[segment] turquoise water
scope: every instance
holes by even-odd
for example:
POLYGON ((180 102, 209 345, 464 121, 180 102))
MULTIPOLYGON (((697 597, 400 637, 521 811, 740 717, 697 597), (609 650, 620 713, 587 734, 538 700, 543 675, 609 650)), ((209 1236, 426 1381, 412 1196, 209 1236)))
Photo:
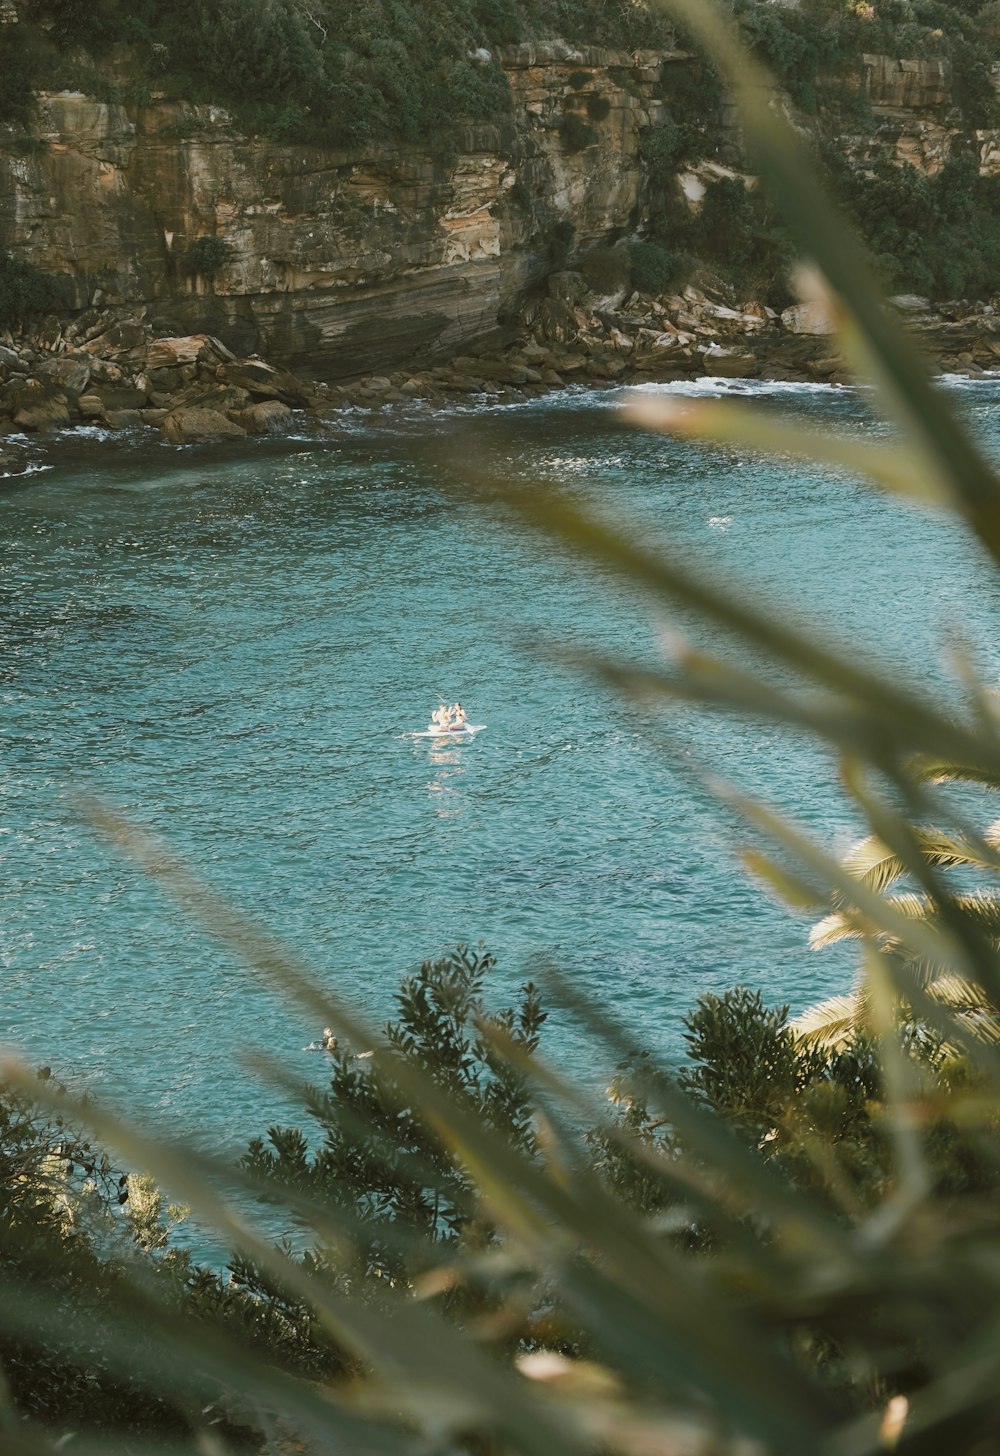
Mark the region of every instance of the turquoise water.
MULTIPOLYGON (((342 435, 216 452, 89 437, 67 441, 55 469, 0 486, 0 904, 2 908, 0 1038, 148 1119, 239 1141, 284 1114, 283 1095, 252 1080, 242 1053, 262 1047, 296 1075, 321 1077, 323 1060, 302 1050, 319 1030, 192 924, 78 818, 72 795, 93 789, 165 838, 200 876, 292 945, 323 982, 376 1022, 386 1017, 401 972, 458 941, 484 941, 498 955, 498 1000, 546 958, 659 1050, 677 1054, 683 1014, 699 992, 746 980, 798 1008, 845 986, 852 951, 809 953, 806 929, 744 876, 734 855, 749 833, 702 789, 697 770, 709 768, 785 809, 826 843, 845 848, 859 829, 821 750, 774 727, 684 711, 655 722, 557 659, 552 649, 571 642, 652 660, 666 617, 592 568, 581 568, 439 486, 440 466, 418 453, 430 443, 451 466, 498 459, 518 478, 537 467, 571 496, 593 502, 717 577, 782 602, 782 612, 894 662, 940 689, 946 633, 961 622, 988 679, 1000 673, 1000 591, 959 529, 820 472, 636 434, 620 427, 600 394, 577 394, 519 408, 442 416, 357 417, 342 435), (443 747, 405 735, 424 726, 439 693, 489 727, 472 742, 443 747)), ((779 387, 756 390, 761 402, 865 433, 881 431, 853 392, 779 387)), ((974 427, 993 449, 1000 381, 958 391, 974 427)), ((582 1065, 586 1049, 566 1016, 554 1015, 545 1036, 555 1058, 582 1065)), ((670 622, 711 647, 715 638, 679 613, 670 622)))

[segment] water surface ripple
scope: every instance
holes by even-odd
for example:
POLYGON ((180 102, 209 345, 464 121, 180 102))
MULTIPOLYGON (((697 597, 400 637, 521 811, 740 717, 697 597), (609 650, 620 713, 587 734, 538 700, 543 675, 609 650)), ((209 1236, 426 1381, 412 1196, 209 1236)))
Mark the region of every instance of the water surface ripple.
MULTIPOLYGON (((810 743, 769 726, 680 710, 654 723, 550 651, 571 643, 654 661, 666 616, 592 567, 583 569, 442 488, 431 444, 451 467, 489 458, 522 480, 535 471, 720 579, 782 603, 782 612, 947 692, 942 647, 960 624, 990 680, 1000 671, 1000 591, 960 529, 817 470, 627 432, 594 395, 578 394, 506 411, 359 418, 335 438, 225 452, 71 441, 56 467, 0 494, 0 893, 4 982, 0 1036, 145 1116, 239 1140, 284 1114, 282 1095, 251 1080, 241 1053, 261 1045, 298 1075, 322 1074, 302 1049, 317 1030, 167 903, 152 884, 94 837, 73 810, 74 791, 95 790, 165 837, 199 875, 288 941, 326 984, 378 1021, 404 968, 459 941, 484 941, 500 956, 499 993, 515 987, 538 959, 550 959, 653 1047, 678 1051, 681 1016, 699 992, 746 980, 797 1008, 846 984, 852 952, 808 953, 805 925, 774 904, 740 871, 734 854, 747 832, 702 789, 697 770, 720 771, 840 849, 858 832, 828 759, 810 743), (424 725, 438 694, 461 701, 488 730, 469 743, 440 747, 405 735, 424 725)), ((851 391, 759 389, 760 402, 865 434, 884 434, 851 391)), ((993 450, 1000 382, 960 390, 974 428, 993 450)), ((582 1064, 586 1050, 566 1017, 554 1016, 546 1037, 557 1058, 582 1064)), ((722 645, 681 611, 669 622, 709 647, 722 645)))

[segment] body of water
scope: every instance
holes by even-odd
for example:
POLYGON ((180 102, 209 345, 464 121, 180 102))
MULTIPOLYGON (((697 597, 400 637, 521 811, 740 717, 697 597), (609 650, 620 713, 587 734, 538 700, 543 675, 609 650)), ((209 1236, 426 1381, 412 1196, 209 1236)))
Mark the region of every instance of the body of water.
MULTIPOLYGON (((796 1008, 846 987, 854 960, 849 946, 817 956, 806 949, 808 925, 777 906, 740 870, 734 853, 749 835, 702 787, 698 772, 710 768, 786 811, 830 846, 845 848, 859 828, 839 793, 834 765, 812 744, 769 726, 686 711, 653 722, 552 652, 567 643, 652 660, 666 617, 594 568, 574 564, 441 484, 441 470, 498 462, 518 480, 537 473, 726 582, 781 604, 781 612, 946 691, 942 655, 949 630, 962 627, 987 679, 1000 672, 1000 588, 960 528, 813 469, 634 433, 618 424, 602 395, 578 393, 506 410, 358 417, 342 434, 231 451, 74 437, 49 472, 0 485, 0 635, 0 1037, 146 1119, 239 1142, 287 1113, 280 1094, 253 1081, 242 1052, 261 1047, 298 1075, 322 1076, 321 1059, 302 1050, 318 1032, 92 834, 73 809, 73 794, 93 790, 166 839, 198 875, 287 941, 324 983, 377 1023, 392 1011, 392 992, 407 967, 460 941, 483 942, 499 957, 495 995, 499 1004, 546 958, 654 1047, 676 1055, 682 1044, 681 1018, 699 993, 746 981, 796 1008), (443 745, 406 735, 425 726, 439 694, 488 727, 471 742, 443 745)), ((821 423, 881 434, 857 392, 757 385, 760 408, 785 407, 821 423)), ((994 449, 1000 381, 958 389, 975 431, 994 449)), ((557 1060, 582 1062, 585 1050, 567 1019, 553 1016, 545 1039, 557 1060)), ((668 624, 713 647, 713 635, 680 615, 668 624)))

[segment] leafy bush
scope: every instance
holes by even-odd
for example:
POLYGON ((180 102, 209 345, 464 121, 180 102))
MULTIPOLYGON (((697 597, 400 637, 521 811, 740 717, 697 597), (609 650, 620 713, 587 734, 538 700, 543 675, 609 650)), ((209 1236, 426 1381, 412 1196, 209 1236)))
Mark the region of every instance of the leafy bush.
POLYGON ((677 261, 674 255, 658 243, 647 241, 631 243, 628 250, 629 266, 632 286, 642 292, 655 295, 662 293, 675 276, 677 269, 677 261))
MULTIPOLYGON (((670 69, 668 83, 669 118, 662 123, 666 127, 677 126, 675 157, 692 163, 717 154, 723 137, 723 89, 719 73, 708 60, 702 59, 696 63, 670 69)), ((662 143, 650 143, 655 147, 662 143)))
MULTIPOLYGON (((0 46, 14 54, 2 68, 0 118, 26 115, 33 86, 52 82, 62 60, 89 75, 82 52, 99 55, 120 41, 132 46, 147 72, 135 84, 163 78, 189 99, 224 101, 243 123, 289 139, 351 143, 380 136, 426 137, 458 115, 502 115, 510 102, 496 60, 486 63, 489 79, 454 81, 445 99, 438 94, 438 69, 460 66, 480 47, 492 49, 528 38, 557 35, 576 41, 625 49, 649 46, 668 50, 679 43, 677 28, 654 7, 583 0, 439 0, 420 8, 393 0, 371 0, 339 9, 328 0, 220 0, 140 0, 128 7, 119 0, 53 0, 42 7, 23 7, 19 24, 5 27, 0 46)), ((990 50, 968 6, 919 3, 866 7, 825 0, 804 0, 800 6, 776 5, 765 0, 736 0, 735 9, 754 48, 775 68, 793 98, 809 111, 831 103, 845 112, 858 106, 858 91, 828 80, 856 72, 862 51, 943 55, 952 62, 956 95, 970 124, 987 125, 997 109, 989 80, 990 50)), ((669 68, 670 108, 681 133, 678 149, 693 161, 718 147, 721 94, 713 65, 701 60, 669 68)), ((577 91, 593 81, 591 71, 571 71, 567 83, 577 91)))
MULTIPOLYGON (((412 1276, 406 1256, 416 1250, 424 1261, 433 1245, 452 1245, 471 1239, 480 1245, 492 1237, 478 1210, 475 1183, 414 1106, 391 1068, 369 1049, 336 1044, 331 1051, 333 1068, 329 1092, 309 1107, 323 1139, 313 1155, 298 1128, 270 1129, 267 1142, 254 1140, 242 1162, 248 1172, 267 1183, 304 1192, 325 1205, 339 1204, 360 1221, 355 1265, 341 1277, 386 1280, 396 1285, 412 1276)), ((501 1032, 521 1054, 534 1053, 545 1017, 534 985, 527 983, 515 1008, 490 1014, 483 1003, 487 980, 496 965, 493 956, 460 946, 452 955, 423 963, 417 973, 405 979, 397 996, 398 1018, 386 1027, 385 1045, 425 1070, 429 1078, 512 1148, 532 1157, 535 1151, 534 1106, 524 1079, 490 1039, 501 1032)))
POLYGON ((6 255, 0 255, 0 325, 9 328, 19 328, 31 317, 57 310, 65 303, 62 291, 55 280, 31 264, 6 255))
POLYGON ((829 162, 842 197, 877 258, 888 288, 923 293, 936 299, 988 295, 995 289, 1000 261, 1000 191, 989 178, 979 178, 976 157, 961 154, 948 161, 937 177, 927 177, 910 166, 879 163, 867 174, 849 170, 835 157, 829 162))
POLYGON ((280 100, 291 94, 306 105, 323 100, 328 81, 322 58, 309 27, 293 0, 255 0, 252 23, 248 23, 247 5, 241 0, 200 0, 193 6, 190 27, 185 38, 185 61, 192 69, 201 70, 223 81, 226 95, 253 100, 280 100))
POLYGON ((224 239, 211 235, 203 235, 192 242, 183 255, 183 264, 185 272, 191 277, 200 277, 208 281, 213 281, 231 257, 231 248, 224 239))
POLYGON ((564 149, 571 154, 578 153, 597 142, 597 132, 576 112, 568 112, 563 116, 560 126, 560 136, 564 149))
MULTIPOLYGON (((0 1355, 10 1396, 24 1417, 52 1428, 98 1428, 108 1431, 182 1432, 188 1425, 182 1404, 144 1390, 112 1370, 93 1349, 82 1348, 89 1328, 115 1315, 137 1264, 160 1296, 171 1300, 189 1272, 185 1255, 162 1251, 168 1236, 160 1201, 118 1168, 66 1118, 46 1116, 29 1091, 21 1094, 0 1087, 0 1269, 5 1290, 18 1289, 22 1300, 41 1299, 53 1306, 51 1323, 66 1338, 81 1340, 77 1358, 66 1358, 65 1347, 54 1346, 43 1329, 16 1337, 0 1329, 0 1355)), ((136 1337, 136 1356, 143 1343, 157 1342, 148 1332, 136 1337)), ((39 1073, 39 1090, 50 1083, 48 1068, 39 1073)), ((200 1396, 209 1403, 213 1396, 203 1383, 200 1396)))
POLYGON ((624 248, 612 247, 599 247, 588 250, 580 259, 578 267, 588 286, 593 292, 607 295, 619 292, 628 287, 630 274, 629 254, 624 248))
POLYGON ((546 249, 550 265, 557 270, 563 268, 571 257, 576 233, 575 225, 570 219, 562 218, 551 224, 546 233, 546 249))
POLYGON ((743 268, 749 262, 755 221, 753 200, 742 180, 724 178, 710 185, 706 191, 697 223, 700 246, 708 258, 735 268, 743 268))
POLYGON ((611 101, 606 97, 593 95, 587 98, 587 114, 594 121, 601 122, 609 116, 611 109, 611 101))
POLYGON ((477 27, 490 42, 501 45, 515 44, 525 39, 527 16, 523 7, 514 0, 475 0, 474 15, 477 27))
POLYGON ((645 128, 640 135, 639 149, 641 157, 652 175, 657 175, 671 171, 680 159, 681 145, 681 131, 675 122, 668 117, 656 126, 645 128))
POLYGON ((23 123, 29 119, 34 109, 36 78, 41 65, 41 47, 23 24, 0 25, 0 121, 23 123))

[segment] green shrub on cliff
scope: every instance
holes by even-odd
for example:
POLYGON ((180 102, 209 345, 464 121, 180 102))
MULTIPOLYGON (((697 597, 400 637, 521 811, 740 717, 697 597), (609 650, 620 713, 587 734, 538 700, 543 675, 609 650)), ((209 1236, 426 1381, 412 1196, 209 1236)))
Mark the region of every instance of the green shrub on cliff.
POLYGON ((0 26, 0 121, 22 123, 28 120, 34 108, 36 79, 40 66, 42 49, 37 35, 22 25, 0 26))
POLYGON ((640 133, 639 150, 640 156, 652 175, 659 177, 671 171, 676 163, 682 160, 682 135, 680 127, 672 118, 668 117, 656 125, 646 128, 640 133))
POLYGON ((828 161, 842 198, 877 258, 887 285, 892 290, 922 293, 937 299, 984 296, 995 293, 1000 275, 1000 188, 994 178, 980 178, 977 159, 971 154, 952 157, 936 176, 928 177, 907 164, 899 166, 879 161, 867 173, 847 168, 835 154, 828 161))
POLYGON ((630 243, 628 252, 631 285, 636 289, 648 294, 655 295, 662 293, 677 273, 678 263, 676 257, 660 244, 652 241, 640 241, 630 243))
POLYGON ((578 267, 590 290, 596 293, 610 295, 627 289, 630 279, 629 255, 624 247, 598 247, 588 250, 579 261, 578 267))
POLYGON ((189 0, 183 41, 175 41, 175 49, 183 43, 184 64, 219 80, 226 96, 275 101, 292 96, 301 104, 312 104, 322 99, 326 86, 326 74, 320 50, 294 0, 253 0, 252 7, 240 0, 189 0))
POLYGON ((205 235, 195 239, 188 247, 183 255, 182 262, 184 270, 189 276, 202 278, 210 282, 215 278, 230 258, 232 250, 225 239, 212 235, 205 235))
POLYGON ((584 150, 595 143, 597 139, 597 132, 579 113, 571 111, 564 114, 559 127, 559 133, 563 146, 568 153, 574 154, 584 150))
POLYGON ((32 317, 57 310, 64 306, 65 300, 57 281, 29 263, 0 253, 0 327, 20 328, 32 317))

